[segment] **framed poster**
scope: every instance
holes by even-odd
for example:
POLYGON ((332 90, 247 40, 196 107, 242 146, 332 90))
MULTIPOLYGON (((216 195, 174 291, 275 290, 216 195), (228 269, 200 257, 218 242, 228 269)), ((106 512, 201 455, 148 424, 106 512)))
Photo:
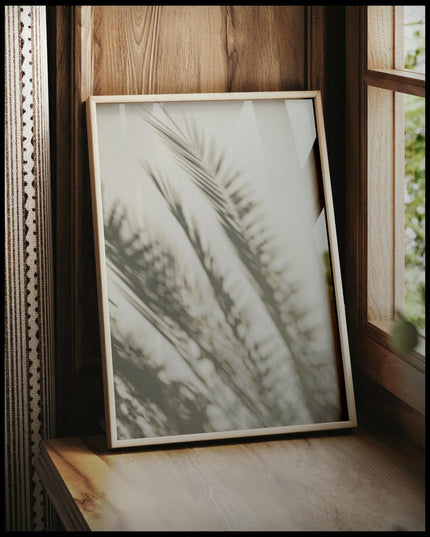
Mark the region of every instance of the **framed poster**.
POLYGON ((355 427, 356 415, 321 102, 319 91, 89 97, 87 111, 103 367, 107 440, 110 448, 258 436, 355 427))

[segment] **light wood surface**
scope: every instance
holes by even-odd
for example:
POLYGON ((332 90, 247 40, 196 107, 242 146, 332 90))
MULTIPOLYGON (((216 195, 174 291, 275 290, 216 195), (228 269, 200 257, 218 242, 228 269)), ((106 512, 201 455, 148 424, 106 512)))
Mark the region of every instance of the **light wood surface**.
POLYGON ((395 202, 393 194, 394 160, 393 99, 391 93, 378 88, 367 87, 368 107, 372 112, 368 118, 368 136, 370 141, 368 149, 368 199, 367 203, 368 221, 368 320, 393 319, 395 314, 394 298, 395 294, 394 287, 395 282, 394 231, 393 227, 395 202))
POLYGON ((178 449, 131 449, 112 452, 108 450, 103 436, 49 440, 44 442, 37 464, 38 471, 67 530, 215 531, 253 531, 257 530, 306 531, 356 531, 425 530, 424 475, 421 466, 411 465, 403 453, 369 435, 353 433, 218 445, 196 445, 178 449))

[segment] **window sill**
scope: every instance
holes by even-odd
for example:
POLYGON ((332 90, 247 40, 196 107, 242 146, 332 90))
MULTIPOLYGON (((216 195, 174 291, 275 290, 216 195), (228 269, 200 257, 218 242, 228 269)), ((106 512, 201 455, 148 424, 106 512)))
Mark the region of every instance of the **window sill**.
POLYGON ((424 356, 417 352, 411 353, 406 356, 401 356, 394 351, 389 341, 389 332, 387 323, 378 324, 369 322, 364 325, 362 329, 358 331, 351 342, 353 351, 353 360, 355 367, 406 403, 421 414, 425 415, 425 365, 424 356))
POLYGON ((389 349, 401 359, 408 363, 412 366, 424 373, 425 371, 425 337, 423 334, 419 334, 418 345, 414 351, 405 355, 400 354, 393 349, 390 342, 390 335, 394 326, 394 321, 390 320, 375 320, 369 322, 369 326, 368 331, 375 331, 374 338, 381 339, 381 343, 389 349))
POLYGON ((383 440, 360 429, 352 433, 313 435, 263 441, 152 450, 138 449, 108 450, 103 436, 47 440, 43 442, 36 463, 36 469, 66 529, 72 531, 134 531, 209 531, 423 531, 425 526, 425 496, 423 464, 423 451, 417 450, 400 451, 398 442, 383 440))

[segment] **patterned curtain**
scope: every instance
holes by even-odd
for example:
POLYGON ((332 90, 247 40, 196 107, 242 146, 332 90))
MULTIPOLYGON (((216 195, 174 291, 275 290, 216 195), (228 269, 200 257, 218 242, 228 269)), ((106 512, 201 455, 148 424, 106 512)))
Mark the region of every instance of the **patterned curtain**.
POLYGON ((53 250, 52 237, 49 146, 46 6, 5 6, 5 384, 5 529, 9 531, 47 531, 53 526, 53 512, 41 482, 32 465, 38 453, 41 440, 53 436, 55 399, 54 386, 53 250))

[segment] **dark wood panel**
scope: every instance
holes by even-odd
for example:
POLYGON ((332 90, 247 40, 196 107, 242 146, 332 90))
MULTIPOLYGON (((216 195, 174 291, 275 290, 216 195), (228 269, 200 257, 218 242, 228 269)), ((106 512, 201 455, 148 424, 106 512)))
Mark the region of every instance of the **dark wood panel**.
POLYGON ((326 60, 326 24, 327 6, 311 6, 307 11, 307 28, 308 34, 307 57, 307 81, 309 89, 320 90, 324 105, 326 100, 326 92, 327 80, 326 71, 327 67, 326 60))
POLYGON ((57 434, 60 430, 67 404, 64 395, 64 388, 73 370, 73 346, 74 298, 72 282, 72 242, 73 238, 72 213, 71 151, 70 147, 71 137, 71 102, 72 98, 71 77, 71 42, 72 16, 70 6, 47 6, 47 24, 49 75, 51 154, 52 194, 53 202, 53 219, 55 294, 55 338, 56 360, 56 398, 57 434))
POLYGON ((306 8, 302 6, 229 6, 224 8, 225 12, 225 25, 223 26, 227 64, 227 91, 268 91, 306 89, 306 26, 305 22, 306 8))

